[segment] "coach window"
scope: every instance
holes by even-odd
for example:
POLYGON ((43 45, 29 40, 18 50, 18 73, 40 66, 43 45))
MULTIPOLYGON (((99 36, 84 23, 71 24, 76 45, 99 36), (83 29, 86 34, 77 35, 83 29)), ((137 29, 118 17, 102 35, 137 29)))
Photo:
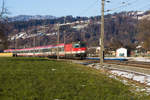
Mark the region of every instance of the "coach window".
POLYGON ((61 51, 61 47, 58 47, 58 50, 61 51))
POLYGON ((47 52, 49 52, 51 50, 47 48, 46 51, 47 52))
POLYGON ((30 53, 30 51, 28 50, 25 52, 30 53))
POLYGON ((61 47, 61 51, 64 51, 64 47, 61 47))
POLYGON ((42 53, 44 49, 40 49, 39 52, 42 53))
POLYGON ((49 48, 49 52, 52 52, 52 50, 53 49, 49 48))
POLYGON ((31 50, 31 53, 35 53, 35 50, 31 50))
POLYGON ((43 49, 42 52, 47 52, 47 49, 43 49))
POLYGON ((52 48, 52 52, 55 52, 57 50, 54 48, 52 48))
POLYGON ((37 49, 37 53, 41 52, 39 51, 41 50, 37 49))
POLYGON ((50 52, 50 48, 47 48, 47 52, 50 52))
POLYGON ((40 49, 39 51, 40 53, 43 52, 44 49, 40 49))
POLYGON ((46 49, 42 49, 42 52, 46 52, 46 49))
POLYGON ((64 47, 62 47, 62 51, 64 51, 64 47))
POLYGON ((35 53, 39 52, 37 51, 39 50, 35 50, 35 53))
POLYGON ((40 49, 40 52, 44 52, 44 49, 40 49))
POLYGON ((30 53, 34 53, 36 51, 34 50, 30 50, 30 53))

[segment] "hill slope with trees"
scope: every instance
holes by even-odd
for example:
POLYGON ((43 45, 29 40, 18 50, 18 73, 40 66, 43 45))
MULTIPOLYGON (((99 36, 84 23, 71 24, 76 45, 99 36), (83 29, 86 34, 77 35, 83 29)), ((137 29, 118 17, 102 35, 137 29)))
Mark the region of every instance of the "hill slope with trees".
MULTIPOLYGON (((11 27, 10 29, 11 33, 7 36, 11 37, 21 32, 25 32, 28 35, 36 35, 36 46, 54 44, 56 44, 57 34, 57 23, 62 24, 66 23, 67 24, 61 26, 60 29, 60 42, 63 43, 64 41, 64 36, 67 44, 68 43, 81 41, 85 41, 89 47, 94 46, 99 46, 100 28, 100 16, 96 16, 88 18, 89 17, 81 17, 65 16, 67 17, 62 17, 54 19, 39 20, 21 21, 10 22, 9 24, 11 27), (35 34, 42 33, 44 34, 41 36, 35 34)), ((138 37, 139 33, 139 27, 138 26, 140 22, 136 17, 136 15, 131 15, 132 12, 120 12, 122 13, 117 13, 105 15, 105 47, 111 48, 115 49, 119 47, 124 47, 132 49, 134 49, 136 45, 137 41, 140 41, 138 37)), ((34 46, 34 37, 32 37, 25 39, 21 38, 14 40, 10 40, 10 44, 9 48, 13 48, 16 42, 14 41, 18 40, 17 41, 18 48, 30 47, 34 46)))

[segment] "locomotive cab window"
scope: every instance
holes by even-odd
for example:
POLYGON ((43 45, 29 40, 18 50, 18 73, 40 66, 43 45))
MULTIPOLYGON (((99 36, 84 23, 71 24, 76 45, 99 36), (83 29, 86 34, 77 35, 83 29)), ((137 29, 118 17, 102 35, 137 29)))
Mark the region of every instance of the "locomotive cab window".
POLYGON ((79 48, 81 46, 78 44, 74 44, 74 48, 79 48))
POLYGON ((74 48, 81 48, 86 47, 86 44, 84 43, 80 43, 78 44, 74 44, 74 48))

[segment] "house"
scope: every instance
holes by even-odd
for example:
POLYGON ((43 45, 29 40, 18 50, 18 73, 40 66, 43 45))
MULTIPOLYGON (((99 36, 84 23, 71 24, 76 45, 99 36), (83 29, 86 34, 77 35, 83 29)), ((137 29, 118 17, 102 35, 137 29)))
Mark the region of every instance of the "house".
POLYGON ((100 47, 89 47, 87 50, 87 56, 90 57, 98 57, 99 55, 100 47))
POLYGON ((116 57, 127 57, 127 49, 125 48, 120 48, 116 50, 116 57))

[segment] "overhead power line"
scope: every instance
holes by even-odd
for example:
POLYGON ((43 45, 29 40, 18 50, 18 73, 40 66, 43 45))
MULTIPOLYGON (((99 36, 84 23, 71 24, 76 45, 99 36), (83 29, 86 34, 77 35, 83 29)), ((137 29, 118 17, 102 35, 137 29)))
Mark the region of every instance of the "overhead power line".
POLYGON ((82 15, 88 12, 91 8, 95 7, 95 5, 100 1, 98 0, 97 0, 91 4, 85 9, 78 14, 81 15, 82 15))
POLYGON ((135 0, 131 2, 128 2, 132 0, 129 0, 125 2, 121 2, 123 3, 119 6, 115 8, 106 10, 105 12, 112 12, 120 10, 121 8, 125 8, 132 5, 137 3, 139 0, 135 0))
MULTIPOLYGON (((150 2, 145 5, 137 9, 141 10, 140 9, 150 7, 150 2)), ((149 9, 150 9, 150 8, 149 8, 149 9)))

